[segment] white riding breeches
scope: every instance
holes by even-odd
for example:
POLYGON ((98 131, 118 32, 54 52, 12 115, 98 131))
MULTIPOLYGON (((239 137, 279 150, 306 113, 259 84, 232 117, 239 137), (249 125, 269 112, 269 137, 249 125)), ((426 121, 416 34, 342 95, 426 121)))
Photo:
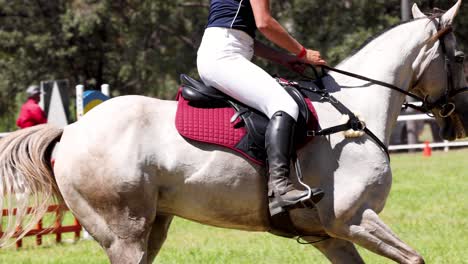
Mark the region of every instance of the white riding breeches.
POLYGON ((202 41, 201 45, 198 51, 197 64, 199 74, 203 82, 207 85, 215 87, 224 93, 241 102, 262 112, 270 118, 278 111, 283 111, 287 113, 297 121, 299 109, 296 103, 280 84, 265 71, 250 61, 254 53, 254 40, 246 33, 242 31, 234 29, 212 27, 206 29, 202 41))

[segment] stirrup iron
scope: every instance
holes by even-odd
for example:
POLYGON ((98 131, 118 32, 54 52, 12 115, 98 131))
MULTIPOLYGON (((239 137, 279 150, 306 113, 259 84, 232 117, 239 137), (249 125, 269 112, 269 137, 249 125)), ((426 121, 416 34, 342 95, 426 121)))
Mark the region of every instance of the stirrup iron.
POLYGON ((308 208, 311 206, 307 206, 304 202, 304 201, 308 201, 310 200, 313 204, 314 206, 323 198, 325 194, 322 189, 318 188, 312 188, 303 182, 303 177, 299 159, 298 160, 297 155, 296 153, 293 157, 293 161, 295 166, 295 170, 298 181, 302 186, 306 188, 308 192, 307 198, 303 201, 301 198, 301 203, 303 203, 304 207, 308 208))

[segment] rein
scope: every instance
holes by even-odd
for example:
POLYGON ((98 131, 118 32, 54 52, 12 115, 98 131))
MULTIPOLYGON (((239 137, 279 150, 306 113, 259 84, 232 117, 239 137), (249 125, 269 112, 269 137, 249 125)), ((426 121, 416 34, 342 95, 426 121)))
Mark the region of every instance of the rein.
POLYGON ((360 75, 353 73, 341 70, 325 65, 322 66, 322 68, 327 70, 336 72, 345 75, 358 79, 359 79, 370 82, 371 83, 386 87, 399 92, 415 99, 420 101, 425 102, 425 99, 417 95, 402 89, 394 85, 388 83, 373 79, 360 75))
MULTIPOLYGON (((448 58, 446 46, 444 40, 444 36, 454 31, 453 30, 452 25, 441 29, 439 23, 438 28, 438 32, 430 39, 433 40, 439 39, 441 47, 445 60, 445 70, 447 74, 447 88, 443 96, 431 103, 428 99, 428 96, 423 98, 415 94, 388 83, 377 80, 353 73, 341 70, 326 65, 320 66, 324 69, 335 72, 382 86, 399 92, 407 96, 422 102, 422 106, 418 106, 407 102, 406 101, 403 106, 412 108, 427 114, 433 109, 437 107, 441 109, 439 113, 440 117, 445 118, 450 116, 455 110, 455 105, 449 99, 463 92, 468 92, 468 87, 464 87, 459 89, 455 89, 453 81, 452 70, 451 72, 452 67, 449 58, 448 58)), ((318 78, 318 74, 314 67, 310 65, 313 69, 315 74, 318 78)), ((413 89, 418 83, 419 79, 413 86, 413 89)))
MULTIPOLYGON (((403 103, 404 107, 409 107, 430 115, 430 111, 436 107, 440 107, 439 116, 443 118, 449 118, 455 111, 456 107, 454 103, 450 102, 451 98, 463 92, 468 92, 468 87, 464 87, 459 89, 455 89, 452 73, 452 67, 447 53, 447 49, 444 40, 445 36, 453 31, 453 27, 449 26, 441 29, 439 23, 437 27, 437 33, 429 40, 439 40, 444 57, 445 63, 445 70, 447 74, 447 88, 444 95, 433 102, 429 102, 429 95, 423 98, 413 93, 400 88, 392 84, 384 82, 346 71, 341 70, 325 65, 320 66, 324 75, 324 70, 332 71, 358 79, 366 81, 394 90, 407 96, 422 102, 422 106, 418 106, 407 102, 403 103)), ((316 131, 309 131, 307 136, 324 136, 351 129, 355 131, 363 131, 375 141, 382 149, 386 153, 388 158, 390 159, 388 148, 373 132, 366 127, 365 123, 359 120, 353 113, 334 97, 329 94, 322 80, 313 65, 305 64, 312 68, 316 77, 318 89, 312 89, 309 87, 304 87, 297 83, 289 82, 288 85, 295 86, 320 95, 324 99, 332 104, 336 109, 350 117, 349 121, 345 124, 340 125, 316 131)), ((419 79, 413 86, 413 89, 418 83, 419 79)), ((314 79, 309 77, 302 75, 309 79, 314 79)))
MULTIPOLYGON (((406 108, 411 108, 432 116, 430 112, 433 109, 437 107, 441 108, 439 115, 444 118, 448 117, 453 113, 455 109, 455 105, 449 102, 449 99, 460 93, 468 92, 468 86, 457 90, 448 88, 446 91, 446 94, 432 103, 428 101, 428 96, 423 98, 413 93, 409 92, 394 85, 384 82, 353 73, 341 70, 329 66, 323 65, 322 68, 355 78, 359 79, 391 89, 401 93, 418 101, 423 102, 421 106, 406 102, 402 105, 406 108)), ((453 82, 451 75, 447 70, 448 79, 448 83, 452 85, 447 87, 453 87, 453 82)))

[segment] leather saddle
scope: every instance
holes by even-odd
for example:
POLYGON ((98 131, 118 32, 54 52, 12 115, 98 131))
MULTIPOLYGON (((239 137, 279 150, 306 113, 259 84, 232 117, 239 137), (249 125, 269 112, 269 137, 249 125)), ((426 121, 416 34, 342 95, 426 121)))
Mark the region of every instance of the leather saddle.
MULTIPOLYGON (((181 89, 180 93, 183 98, 188 101, 190 106, 198 108, 220 108, 231 107, 235 110, 235 114, 231 118, 230 122, 236 126, 244 126, 247 132, 247 136, 243 138, 236 147, 240 149, 252 157, 261 161, 266 161, 265 142, 265 134, 269 119, 266 115, 256 110, 241 103, 218 90, 212 87, 207 86, 201 82, 194 79, 184 74, 180 75, 181 83, 181 89), (240 118, 240 123, 236 121, 240 118)), ((310 110, 314 111, 310 100, 306 99, 303 93, 294 87, 284 86, 285 89, 291 97, 295 100, 299 107, 300 111, 296 129, 296 146, 299 147, 307 142, 307 131, 317 124, 317 118, 310 110)))

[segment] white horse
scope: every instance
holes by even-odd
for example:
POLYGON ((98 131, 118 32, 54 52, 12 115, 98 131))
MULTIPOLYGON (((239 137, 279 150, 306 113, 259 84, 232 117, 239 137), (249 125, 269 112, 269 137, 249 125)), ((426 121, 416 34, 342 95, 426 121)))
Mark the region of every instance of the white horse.
MULTIPOLYGON (((186 140, 179 135, 175 127, 176 102, 159 100, 140 96, 123 96, 108 101, 94 109, 77 122, 66 127, 63 131, 49 126, 36 127, 17 132, 0 141, 0 154, 0 203, 11 209, 14 203, 6 203, 5 199, 15 200, 21 208, 18 218, 24 217, 24 199, 15 197, 14 193, 42 194, 29 199, 37 208, 33 222, 43 215, 44 209, 54 193, 60 196, 82 224, 106 251, 112 263, 152 263, 164 242, 171 222, 174 215, 209 225, 251 231, 268 231, 270 227, 268 215, 265 172, 263 168, 249 162, 237 154, 214 146, 207 146, 186 140), (55 154, 55 165, 52 172, 49 158, 57 140, 61 142, 55 154)), ((332 263, 363 263, 354 243, 399 263, 424 263, 423 258, 414 250, 398 238, 377 215, 384 207, 391 186, 392 176, 388 157, 376 143, 367 136, 356 139, 347 139, 341 133, 327 137, 316 138, 298 153, 302 162, 305 182, 312 186, 319 186, 327 193, 316 209, 295 209, 290 212, 295 228, 301 232, 327 235, 332 238, 314 244, 332 263)), ((442 97, 449 88, 447 84, 449 75, 456 90, 465 87, 462 53, 457 51, 454 34, 445 30, 450 27, 461 5, 459 0, 454 7, 440 17, 428 18, 414 5, 414 21, 397 26, 383 33, 341 64, 339 68, 383 81, 413 92, 433 102, 442 97), (445 54, 451 66, 449 70, 445 66, 445 54), (442 49, 441 42, 445 44, 446 50, 442 49)), ((397 92, 381 86, 333 73, 324 81, 335 97, 352 110, 361 113, 370 129, 387 145, 405 96, 397 92)), ((439 117, 439 106, 433 109, 444 137, 451 140, 464 137, 468 127, 468 93, 452 93, 449 99, 456 107, 455 113, 446 118, 439 117)), ((321 119, 321 127, 337 125, 342 115, 327 103, 317 103, 316 108, 321 119)), ((15 223, 11 221, 0 244, 5 244, 14 232, 15 223)))

